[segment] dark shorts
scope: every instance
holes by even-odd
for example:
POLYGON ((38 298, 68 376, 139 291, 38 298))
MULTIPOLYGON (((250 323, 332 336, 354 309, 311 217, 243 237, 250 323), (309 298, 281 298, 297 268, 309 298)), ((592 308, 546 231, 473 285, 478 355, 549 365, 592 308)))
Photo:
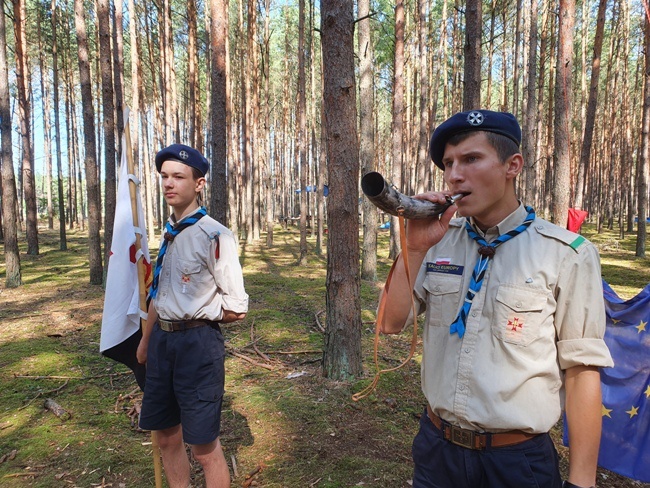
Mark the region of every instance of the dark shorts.
POLYGON ((177 332, 164 332, 155 324, 148 347, 146 381, 139 425, 143 430, 162 430, 181 424, 184 442, 195 445, 211 443, 220 435, 220 421, 225 375, 224 369, 225 349, 223 337, 218 327, 205 326, 177 332))
POLYGON ((474 450, 455 445, 443 438, 442 433, 430 420, 425 409, 420 421, 420 429, 414 440, 412 452, 415 466, 413 481, 413 488, 561 488, 557 451, 549 434, 542 434, 519 444, 512 446, 474 450))

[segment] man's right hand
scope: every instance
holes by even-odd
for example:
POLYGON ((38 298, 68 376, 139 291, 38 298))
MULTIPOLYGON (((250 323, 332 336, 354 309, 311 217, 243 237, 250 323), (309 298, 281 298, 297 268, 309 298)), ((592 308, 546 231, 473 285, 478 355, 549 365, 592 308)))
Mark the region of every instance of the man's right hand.
POLYGON ((147 358, 148 341, 143 338, 142 338, 139 344, 136 352, 136 356, 138 363, 142 364, 146 364, 147 358))
MULTIPOLYGON (((446 209, 444 213, 439 216, 425 219, 409 219, 406 228, 408 251, 416 253, 425 253, 442 239, 448 229, 450 221, 458 208, 455 204, 446 209)), ((446 194, 439 192, 428 192, 414 196, 416 199, 429 201, 435 203, 444 204, 446 201, 446 194)))

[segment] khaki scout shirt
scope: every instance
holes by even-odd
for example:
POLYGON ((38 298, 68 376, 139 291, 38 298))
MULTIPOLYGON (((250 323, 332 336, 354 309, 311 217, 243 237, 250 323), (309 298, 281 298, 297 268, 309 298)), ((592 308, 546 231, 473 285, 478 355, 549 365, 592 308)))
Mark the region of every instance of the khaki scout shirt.
MULTIPOLYGON (((564 403, 563 370, 577 365, 612 366, 613 362, 603 338, 605 330, 605 315, 599 257, 595 246, 579 236, 537 217, 526 231, 498 247, 486 273, 480 292, 474 297, 463 338, 450 333, 450 324, 455 320, 468 289, 473 269, 478 258, 478 245, 466 232, 464 219, 453 219, 443 240, 428 251, 417 278, 414 292, 421 311, 427 310, 423 335, 422 386, 425 395, 434 412, 454 425, 478 431, 496 432, 514 430, 536 433, 548 432, 559 418, 564 403)), ((482 235, 488 242, 520 225, 528 213, 521 204, 518 209, 499 224, 482 235)))
POLYGON ((222 317, 222 309, 244 314, 248 309, 248 297, 244 288, 242 270, 239 262, 237 242, 229 229, 210 217, 206 215, 196 223, 180 232, 168 245, 159 279, 159 287, 154 303, 159 317, 168 320, 193 320, 201 319, 217 321, 222 317))

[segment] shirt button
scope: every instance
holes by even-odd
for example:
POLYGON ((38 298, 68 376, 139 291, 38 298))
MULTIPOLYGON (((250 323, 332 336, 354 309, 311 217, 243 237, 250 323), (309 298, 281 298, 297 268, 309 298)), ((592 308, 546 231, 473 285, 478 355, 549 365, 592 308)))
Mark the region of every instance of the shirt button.
POLYGON ((475 311, 471 313, 472 317, 476 317, 477 316, 477 312, 475 311))
POLYGON ((471 350, 470 348, 465 348, 464 352, 469 354, 471 350))
POLYGON ((440 286, 436 286, 434 289, 434 291, 439 292, 440 292, 440 286))
POLYGON ((459 388, 460 391, 464 391, 465 388, 464 385, 460 385, 459 388))
POLYGON ((521 308, 522 306, 522 302, 516 302, 515 306, 517 307, 515 308, 521 308))

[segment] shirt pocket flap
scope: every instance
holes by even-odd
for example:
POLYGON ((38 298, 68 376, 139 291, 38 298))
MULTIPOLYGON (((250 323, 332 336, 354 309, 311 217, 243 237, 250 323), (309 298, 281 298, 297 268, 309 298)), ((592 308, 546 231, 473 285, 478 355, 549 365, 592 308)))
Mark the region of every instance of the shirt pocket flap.
POLYGON ((496 300, 514 311, 519 313, 528 312, 541 312, 545 306, 546 300, 546 295, 542 290, 538 290, 527 288, 524 289, 510 285, 501 285, 497 292, 496 300))
POLYGON ((437 274, 427 276, 422 285, 428 293, 435 296, 439 296, 448 294, 457 293, 460 291, 461 283, 461 276, 437 274))
POLYGON ((179 259, 178 262, 179 269, 183 275, 188 275, 198 273, 201 271, 201 264, 198 262, 181 259, 179 259))

